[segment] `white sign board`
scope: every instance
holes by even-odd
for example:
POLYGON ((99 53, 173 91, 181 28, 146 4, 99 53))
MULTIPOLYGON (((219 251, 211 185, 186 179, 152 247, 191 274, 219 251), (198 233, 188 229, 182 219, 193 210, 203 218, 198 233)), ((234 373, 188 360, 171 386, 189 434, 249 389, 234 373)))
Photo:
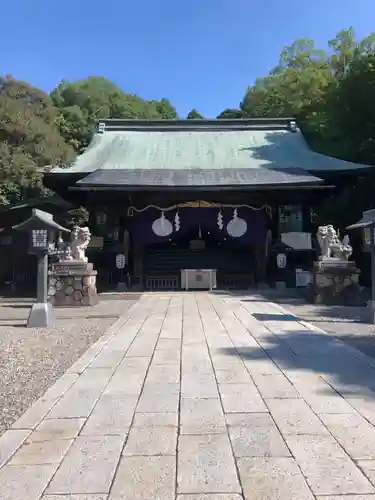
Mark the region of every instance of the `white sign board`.
POLYGON ((312 248, 311 233, 303 232, 289 232, 287 233, 281 233, 281 239, 282 243, 296 250, 311 250, 312 248))
POLYGON ((307 287, 312 281, 312 274, 308 271, 304 271, 300 269, 296 269, 296 287, 307 287))
POLYGON ((124 268, 126 263, 125 256, 124 254, 117 254, 116 257, 116 268, 118 269, 122 269, 124 268))
POLYGON ((281 253, 279 254, 278 254, 276 258, 277 260, 277 267, 280 269, 284 269, 286 266, 287 262, 287 258, 285 254, 281 253))

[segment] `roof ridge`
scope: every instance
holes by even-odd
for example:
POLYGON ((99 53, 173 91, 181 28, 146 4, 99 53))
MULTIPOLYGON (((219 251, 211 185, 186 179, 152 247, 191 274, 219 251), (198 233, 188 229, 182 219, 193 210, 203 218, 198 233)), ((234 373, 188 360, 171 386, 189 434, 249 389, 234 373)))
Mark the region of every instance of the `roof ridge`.
POLYGON ((98 132, 103 133, 109 131, 124 131, 126 130, 139 131, 151 130, 156 131, 195 131, 220 130, 224 131, 237 130, 284 130, 297 131, 297 126, 295 118, 256 118, 234 119, 191 119, 165 120, 159 119, 155 120, 133 119, 125 119, 107 118, 99 120, 98 125, 98 132))

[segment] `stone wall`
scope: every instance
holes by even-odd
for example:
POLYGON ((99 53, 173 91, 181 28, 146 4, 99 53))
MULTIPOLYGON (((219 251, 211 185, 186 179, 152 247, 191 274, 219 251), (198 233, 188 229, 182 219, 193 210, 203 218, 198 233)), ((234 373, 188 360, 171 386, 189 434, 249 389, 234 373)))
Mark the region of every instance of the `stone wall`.
POLYGON ((360 300, 359 291, 360 293, 359 280, 360 271, 356 267, 354 262, 347 262, 343 261, 334 265, 328 262, 321 261, 314 263, 313 272, 312 271, 313 280, 307 291, 309 300, 315 304, 338 305, 359 305, 360 300))
POLYGON ((60 263, 53 266, 49 276, 49 294, 51 302, 55 307, 84 306, 91 306, 98 304, 98 298, 96 286, 97 271, 93 270, 92 264, 80 263, 80 265, 68 261, 66 264, 60 263))

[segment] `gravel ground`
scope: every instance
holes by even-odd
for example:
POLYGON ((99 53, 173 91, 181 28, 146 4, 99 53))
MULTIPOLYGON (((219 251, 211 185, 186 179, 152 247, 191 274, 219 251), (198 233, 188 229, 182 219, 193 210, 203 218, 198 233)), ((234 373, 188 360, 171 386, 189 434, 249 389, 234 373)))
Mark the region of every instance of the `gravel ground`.
POLYGON ((31 303, 25 300, 12 302, 8 300, 0 300, 0 435, 11 426, 13 422, 57 380, 112 324, 134 304, 138 297, 134 296, 122 297, 122 300, 112 300, 106 296, 98 305, 90 308, 68 309, 55 309, 57 318, 55 330, 26 329, 25 324, 31 303))

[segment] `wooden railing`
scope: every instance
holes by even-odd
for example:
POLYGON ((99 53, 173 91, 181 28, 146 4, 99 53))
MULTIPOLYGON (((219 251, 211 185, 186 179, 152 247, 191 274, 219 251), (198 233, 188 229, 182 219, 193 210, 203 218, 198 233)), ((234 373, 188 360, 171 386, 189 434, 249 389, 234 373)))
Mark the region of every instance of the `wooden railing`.
POLYGON ((218 276, 218 288, 227 289, 246 289, 253 285, 254 285, 254 276, 251 274, 222 274, 218 276))
POLYGON ((145 288, 149 290, 171 290, 175 289, 175 290, 180 288, 180 276, 146 276, 145 281, 145 288))
MULTIPOLYGON (((254 276, 251 274, 225 274, 218 277, 218 288, 225 289, 246 289, 250 287, 254 284, 254 276)), ((180 276, 145 276, 144 283, 145 289, 150 290, 177 290, 181 288, 180 280, 180 276)))

